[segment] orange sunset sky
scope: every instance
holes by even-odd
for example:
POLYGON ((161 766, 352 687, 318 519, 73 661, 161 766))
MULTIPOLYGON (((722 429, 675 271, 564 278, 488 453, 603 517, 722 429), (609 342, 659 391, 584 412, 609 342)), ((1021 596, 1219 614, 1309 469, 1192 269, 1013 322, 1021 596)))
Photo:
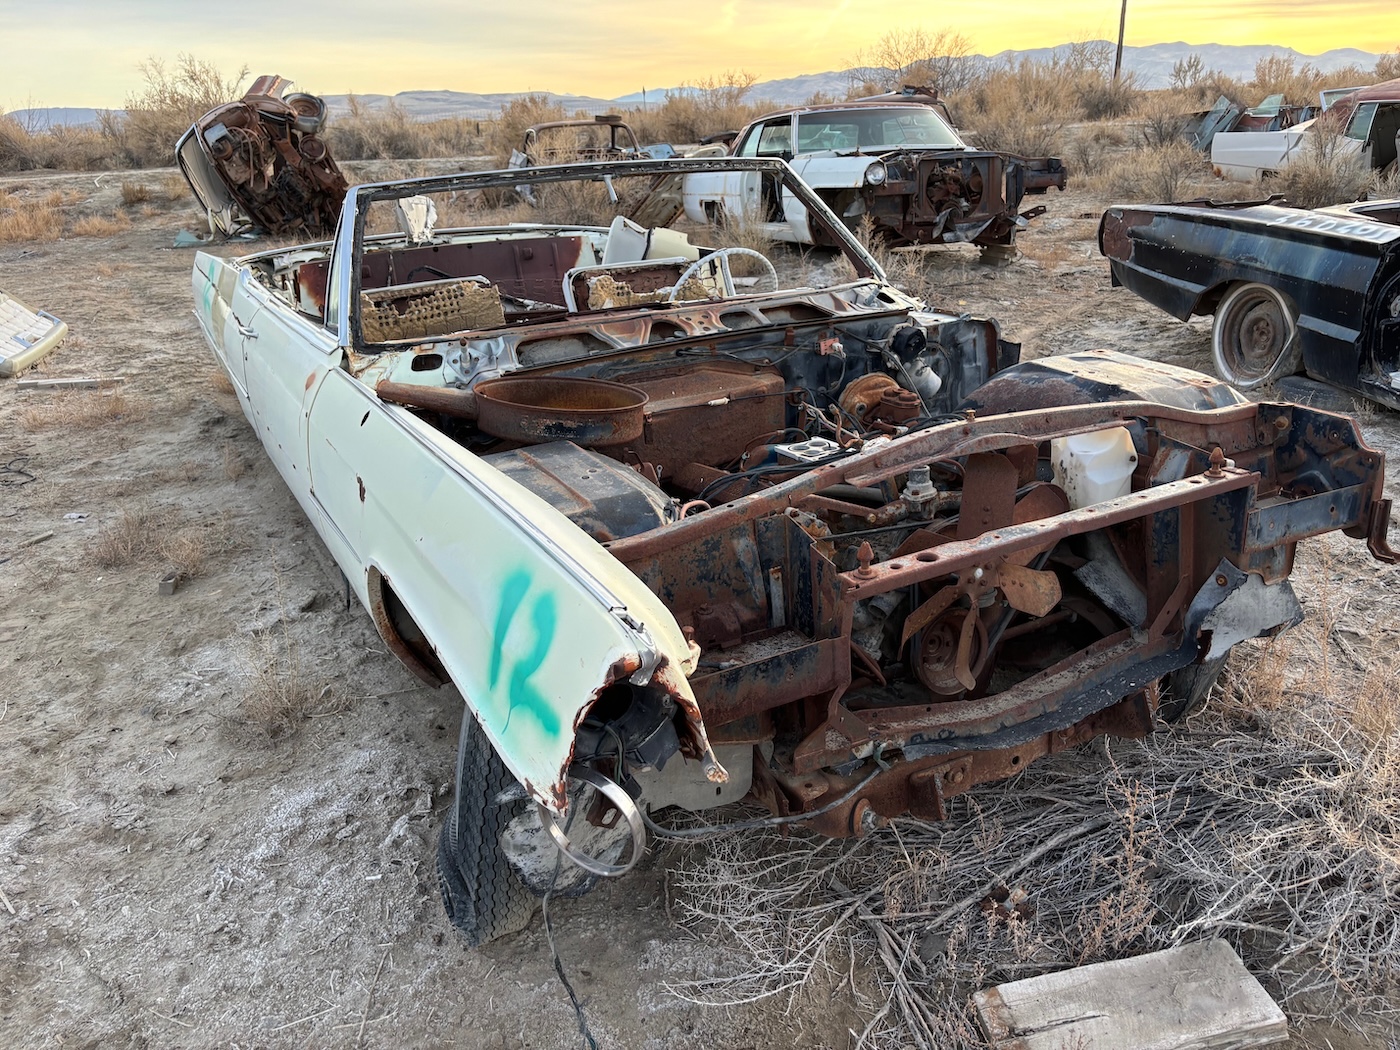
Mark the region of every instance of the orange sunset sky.
MULTIPOLYGON (((147 57, 190 53, 230 73, 245 65, 254 73, 279 72, 313 93, 390 93, 410 89, 448 89, 479 92, 542 90, 606 97, 678 85, 728 70, 749 70, 763 80, 847 68, 861 50, 889 31, 918 25, 931 33, 946 28, 967 36, 979 53, 1047 46, 1075 39, 1116 38, 1120 0, 1078 0, 960 5, 957 19, 899 17, 899 5, 801 0, 726 0, 705 5, 651 0, 612 0, 607 5, 540 0, 525 4, 407 0, 301 0, 294 4, 250 3, 240 25, 238 5, 166 0, 0 0, 0 36, 6 44, 0 70, 0 110, 30 105, 116 107, 142 84, 136 65, 147 57)), ((1129 0, 1126 41, 1130 46, 1172 41, 1287 45, 1308 55, 1343 46, 1384 53, 1400 46, 1400 0, 1129 0)))

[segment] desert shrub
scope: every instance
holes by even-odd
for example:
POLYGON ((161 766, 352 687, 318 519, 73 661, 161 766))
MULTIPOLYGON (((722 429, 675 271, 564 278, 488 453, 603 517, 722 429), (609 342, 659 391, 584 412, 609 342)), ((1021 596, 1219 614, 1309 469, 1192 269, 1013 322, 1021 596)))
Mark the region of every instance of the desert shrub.
POLYGON ((1130 111, 1142 94, 1131 75, 1112 77, 1113 49, 1102 41, 1073 43, 1047 60, 1020 59, 993 70, 955 100, 955 110, 977 144, 985 148, 1035 155, 1062 153, 1066 127, 1073 122, 1120 116, 1130 111))
POLYGON ((561 103, 551 102, 545 94, 530 94, 509 101, 503 106, 499 117, 486 134, 486 150, 504 166, 512 151, 520 146, 526 128, 534 124, 551 121, 569 119, 569 115, 561 103))
POLYGON ((1293 56, 1272 55, 1259 59, 1256 64, 1253 78, 1243 89, 1252 105, 1272 94, 1283 94, 1285 104, 1296 105, 1317 104, 1319 91, 1331 88, 1352 87, 1368 83, 1372 80, 1372 74, 1356 65, 1350 65, 1325 73, 1307 62, 1297 65, 1293 56))
POLYGON ((1392 52, 1381 56, 1374 70, 1374 78, 1377 82, 1400 78, 1400 46, 1392 52))
POLYGON ((26 170, 35 167, 33 137, 30 131, 11 115, 0 115, 0 170, 7 171, 26 170))
POLYGON ((1146 147, 1156 147, 1179 139, 1189 114, 1186 101, 1178 92, 1152 92, 1142 98, 1134 113, 1136 120, 1135 130, 1140 143, 1146 147))
POLYGON ((240 97, 239 85, 248 74, 246 66, 227 79, 213 64, 182 53, 171 70, 163 61, 153 57, 141 63, 139 67, 145 87, 125 100, 125 118, 112 117, 103 123, 104 131, 117 141, 130 165, 136 167, 169 166, 172 162, 176 142, 198 117, 212 108, 240 97))
POLYGON ((454 118, 432 121, 416 121, 391 99, 381 107, 371 107, 354 95, 348 99, 348 113, 332 118, 327 125, 325 136, 333 155, 339 160, 382 160, 453 156, 460 156, 480 148, 481 122, 465 118, 454 118))
POLYGON ((99 170, 116 166, 119 161, 114 143, 94 127, 68 127, 60 125, 44 128, 28 125, 11 116, 0 115, 0 171, 43 169, 76 170, 99 170))
POLYGON ((1052 64, 1023 59, 991 76, 958 105, 960 123, 967 127, 969 137, 983 148, 1030 155, 1047 155, 1057 152, 1065 128, 1077 115, 1074 98, 1066 77, 1052 64))
POLYGON ((0 198, 0 243, 15 242, 48 241, 56 240, 62 235, 63 221, 59 208, 47 201, 27 201, 10 194, 2 194, 0 198))
POLYGON ((115 212, 110 215, 90 215, 79 218, 72 225, 69 232, 74 236, 109 236, 131 229, 131 221, 124 213, 115 212))
POLYGON ((918 27, 890 30, 869 47, 858 52, 850 63, 850 95, 863 96, 896 90, 905 85, 926 86, 946 95, 967 91, 981 78, 981 68, 973 59, 973 46, 968 37, 946 28, 931 32, 918 27))
POLYGON ((1354 201, 1369 191, 1374 191, 1379 180, 1374 172, 1367 168, 1359 154, 1344 151, 1343 146, 1347 141, 1338 127, 1319 121, 1307 138, 1306 149, 1276 176, 1267 180, 1264 186, 1267 191, 1284 194, 1290 203, 1300 208, 1313 208, 1354 201))
POLYGON ((1193 184, 1212 178, 1208 160, 1201 154, 1179 139, 1120 156, 1107 163, 1097 174, 1091 174, 1087 180, 1090 186, 1115 198, 1128 201, 1172 202, 1196 195, 1193 184))
POLYGON ((1203 58, 1200 54, 1193 52, 1185 58, 1177 60, 1174 64, 1169 81, 1171 88, 1176 91, 1187 91, 1195 89, 1205 78, 1207 73, 1203 58))
POLYGON ((627 115, 642 142, 695 143, 705 137, 725 131, 737 131, 754 118, 779 107, 766 100, 754 100, 747 97, 758 77, 746 71, 729 71, 720 75, 706 78, 667 94, 661 103, 645 111, 634 111, 627 115))

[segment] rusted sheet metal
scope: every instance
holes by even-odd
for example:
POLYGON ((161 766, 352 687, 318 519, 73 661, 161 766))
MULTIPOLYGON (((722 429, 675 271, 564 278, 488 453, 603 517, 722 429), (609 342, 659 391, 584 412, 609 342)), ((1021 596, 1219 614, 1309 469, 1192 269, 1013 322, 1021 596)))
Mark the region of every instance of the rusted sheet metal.
POLYGON ((1213 499, 1220 493, 1254 486, 1259 476, 1245 470, 1227 470, 1219 480, 1196 476, 1043 520, 1003 527, 967 540, 952 542, 914 555, 842 574, 843 593, 855 600, 899 586, 907 586, 994 562, 1026 548, 1043 547, 1066 537, 1092 531, 1189 502, 1213 499))
POLYGON ((864 487, 898 475, 912 466, 938 459, 964 456, 981 451, 994 451, 1032 441, 1038 443, 1060 436, 1122 425, 1123 421, 1141 417, 1163 422, 1192 422, 1217 427, 1227 455, 1253 446, 1258 407, 1248 404, 1206 412, 1194 412, 1146 402, 1125 401, 1120 403, 1048 409, 1042 412, 1024 412, 942 425, 911 435, 898 444, 875 443, 837 463, 818 467, 763 491, 740 498, 710 514, 674 524, 663 534, 643 534, 609 545, 610 553, 625 562, 711 532, 717 525, 751 521, 799 505, 804 498, 844 482, 864 487))
POLYGON ((479 427, 486 433, 509 440, 528 443, 571 441, 583 447, 615 446, 635 441, 642 435, 647 393, 626 385, 599 380, 564 377, 532 376, 499 378, 479 383, 475 388, 479 427))
MULTIPOLYGON (((1158 679, 1213 653, 1215 642, 1273 630, 1297 617, 1297 603, 1284 581, 1298 539, 1341 528, 1359 536, 1373 535, 1385 557, 1379 454, 1365 446, 1351 419, 1294 406, 1234 404, 1208 409, 1140 402, 1106 403, 967 419, 906 437, 898 447, 879 444, 664 529, 666 543, 646 533, 611 544, 609 549, 645 579, 694 579, 689 589, 669 585, 663 596, 682 622, 699 624, 713 653, 714 631, 694 610, 713 607, 716 594, 732 594, 732 632, 692 683, 709 725, 780 710, 800 699, 802 740, 785 760, 795 777, 846 764, 878 747, 900 750, 905 764, 962 750, 1000 753, 1005 761, 977 757, 974 781, 1006 774, 1060 742, 1108 725, 1140 734, 1150 726, 1150 712, 1119 698, 1151 695, 1158 679), (862 541, 854 566, 843 571, 830 563, 840 534, 798 530, 812 545, 808 636, 757 642, 764 601, 718 571, 773 543, 770 518, 853 507, 820 495, 831 487, 873 486, 920 463, 956 461, 962 464, 962 513, 944 534, 926 532, 880 558, 862 541), (1023 469, 1002 451, 1043 445, 1057 434, 1114 421, 1142 428, 1145 451, 1139 471, 1146 480, 1126 496, 1077 509, 1034 494, 1060 492, 1052 487, 1031 488, 1020 502, 996 509, 1018 486, 1023 469), (1116 630, 1112 619, 1079 599, 1069 603, 1056 575, 1041 568, 1049 551, 1070 536, 1107 535, 1143 601, 1140 626, 1116 630), (924 587, 923 605, 907 614, 899 641, 925 696, 894 688, 852 634, 858 608, 924 587), (1103 636, 1011 686, 986 692, 1000 641, 1051 638, 1069 621, 1055 614, 1062 601, 1103 636), (1120 725, 1102 714, 1111 708, 1128 720, 1120 725), (1014 615, 1030 616, 1009 633, 1014 615)), ((853 803, 821 821, 827 833, 858 833, 863 820, 853 803)), ((1177 398, 1186 406, 1213 397, 1210 383, 1185 386, 1177 398)))
POLYGON ((180 141, 176 154, 193 190, 210 211, 212 220, 232 233, 232 215, 222 220, 217 217, 227 209, 209 198, 209 175, 217 179, 248 222, 272 234, 297 232, 325 233, 334 229, 348 185, 321 135, 326 115, 324 100, 304 93, 284 94, 292 82, 278 76, 263 76, 256 79, 241 100, 222 105, 204 114, 180 141))
MULTIPOLYGON (((812 829, 831 837, 862 837, 888 820, 906 813, 925 820, 946 820, 948 801, 980 785, 1013 776, 1037 760, 1105 735, 1137 740, 1151 733, 1157 704, 1157 689, 1149 688, 1126 698, 1063 729, 1044 733, 1013 746, 975 751, 955 751, 910 758, 876 777, 858 795, 810 822, 812 829)), ((775 777, 782 794, 767 804, 777 814, 817 810, 849 793, 861 781, 864 771, 845 776, 814 770, 775 777)))

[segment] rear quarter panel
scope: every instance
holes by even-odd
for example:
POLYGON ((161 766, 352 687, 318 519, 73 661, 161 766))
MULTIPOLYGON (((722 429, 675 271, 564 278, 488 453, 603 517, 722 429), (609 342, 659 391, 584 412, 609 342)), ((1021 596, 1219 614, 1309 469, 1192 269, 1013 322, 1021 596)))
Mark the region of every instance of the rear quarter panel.
POLYGON ((1225 288, 1239 282, 1258 282, 1279 289, 1296 307, 1305 368, 1312 376, 1353 387, 1366 351, 1365 315, 1382 262, 1400 241, 1400 227, 1268 205, 1235 209, 1165 206, 1115 206, 1106 212, 1100 226, 1100 250, 1109 259, 1114 281, 1182 320, 1198 313, 1211 314, 1225 288))

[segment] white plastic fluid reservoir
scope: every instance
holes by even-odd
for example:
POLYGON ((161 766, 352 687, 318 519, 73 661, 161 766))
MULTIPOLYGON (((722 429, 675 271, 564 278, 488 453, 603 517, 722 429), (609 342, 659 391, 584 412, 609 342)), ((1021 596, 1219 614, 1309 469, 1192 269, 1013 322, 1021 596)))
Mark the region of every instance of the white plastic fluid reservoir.
POLYGON ((1051 440, 1051 456, 1055 483, 1064 489, 1072 509, 1076 510, 1129 494, 1132 474, 1138 460, 1128 428, 1118 427, 1085 434, 1051 440))

